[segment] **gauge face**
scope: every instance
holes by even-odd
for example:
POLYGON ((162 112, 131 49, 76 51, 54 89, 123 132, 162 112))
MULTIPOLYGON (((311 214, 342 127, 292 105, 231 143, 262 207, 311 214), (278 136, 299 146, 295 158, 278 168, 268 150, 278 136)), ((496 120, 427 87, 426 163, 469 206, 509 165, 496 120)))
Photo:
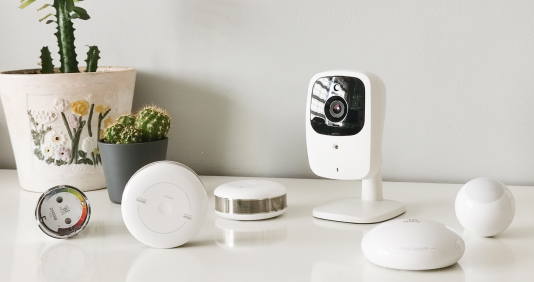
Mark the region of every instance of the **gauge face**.
POLYGON ((310 121, 313 129, 319 134, 337 136, 348 136, 357 134, 362 130, 365 120, 365 85, 361 80, 355 77, 339 76, 329 76, 317 79, 313 86, 310 107, 310 121))
POLYGON ((83 230, 89 221, 90 215, 90 205, 85 195, 81 191, 74 187, 65 185, 56 186, 43 193, 37 204, 36 211, 36 218, 42 231, 49 236, 56 238, 66 238, 74 236, 83 230))

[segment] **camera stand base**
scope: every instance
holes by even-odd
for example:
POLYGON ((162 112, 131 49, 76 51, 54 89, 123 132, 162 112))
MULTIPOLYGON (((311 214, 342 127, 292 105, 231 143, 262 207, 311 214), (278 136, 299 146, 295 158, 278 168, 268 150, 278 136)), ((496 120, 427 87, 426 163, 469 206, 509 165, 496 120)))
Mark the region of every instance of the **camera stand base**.
POLYGON ((313 216, 317 218, 335 221, 354 223, 375 223, 385 221, 403 214, 406 210, 404 204, 395 201, 387 200, 369 201, 358 198, 346 198, 327 202, 314 208, 313 212, 313 216))

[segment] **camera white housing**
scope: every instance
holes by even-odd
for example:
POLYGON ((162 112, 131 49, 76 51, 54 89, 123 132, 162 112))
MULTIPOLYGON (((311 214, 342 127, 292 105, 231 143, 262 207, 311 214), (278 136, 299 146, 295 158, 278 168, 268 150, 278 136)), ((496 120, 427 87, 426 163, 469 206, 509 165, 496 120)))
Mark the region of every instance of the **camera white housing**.
POLYGON ((319 73, 312 77, 308 90, 306 110, 306 135, 308 158, 311 169, 316 175, 327 178, 343 180, 362 180, 362 198, 350 198, 331 201, 315 208, 312 215, 318 218, 337 221, 357 223, 371 223, 383 221, 397 216, 405 212, 404 205, 396 201, 383 200, 381 168, 382 158, 382 141, 386 102, 386 92, 385 85, 379 77, 369 72, 339 70, 319 73))

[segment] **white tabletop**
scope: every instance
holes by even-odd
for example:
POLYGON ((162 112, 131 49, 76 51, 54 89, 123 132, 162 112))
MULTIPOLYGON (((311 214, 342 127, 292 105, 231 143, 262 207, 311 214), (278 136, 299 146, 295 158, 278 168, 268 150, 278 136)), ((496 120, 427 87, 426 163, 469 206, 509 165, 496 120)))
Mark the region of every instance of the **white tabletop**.
MULTIPOLYGON (((463 234, 466 244, 466 251, 459 263, 444 269, 428 271, 403 271, 383 268, 370 263, 362 254, 360 244, 362 236, 376 224, 347 224, 316 219, 311 216, 313 207, 328 200, 358 195, 362 187, 359 181, 312 180, 298 179, 269 179, 281 183, 288 188, 288 211, 276 219, 250 222, 233 221, 219 218, 213 210, 214 203, 213 190, 220 184, 245 178, 205 176, 201 177, 208 191, 210 206, 206 221, 199 234, 188 243, 175 249, 153 249, 142 244, 130 235, 123 223, 119 205, 110 202, 106 190, 87 192, 92 210, 90 222, 82 233, 70 239, 53 239, 44 234, 37 226, 34 216, 35 206, 40 194, 23 191, 20 187, 14 170, 0 170, 0 281, 261 281, 534 281, 534 187, 509 187, 516 198, 517 212, 514 221, 508 229, 495 238, 481 238, 463 234)), ((405 203, 408 211, 400 218, 426 218, 441 222, 460 232, 464 232, 454 213, 454 199, 462 184, 399 183, 385 182, 384 197, 405 203)))

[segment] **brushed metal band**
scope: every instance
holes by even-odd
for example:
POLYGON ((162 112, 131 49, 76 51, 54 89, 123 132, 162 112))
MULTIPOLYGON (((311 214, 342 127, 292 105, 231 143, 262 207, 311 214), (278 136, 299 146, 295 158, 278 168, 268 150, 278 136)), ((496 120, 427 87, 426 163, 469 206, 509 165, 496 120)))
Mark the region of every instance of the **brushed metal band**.
POLYGON ((215 195, 215 210, 222 213, 231 214, 254 214, 276 212, 287 208, 286 194, 278 197, 273 198, 259 199, 258 200, 254 199, 234 199, 222 198, 215 195))

